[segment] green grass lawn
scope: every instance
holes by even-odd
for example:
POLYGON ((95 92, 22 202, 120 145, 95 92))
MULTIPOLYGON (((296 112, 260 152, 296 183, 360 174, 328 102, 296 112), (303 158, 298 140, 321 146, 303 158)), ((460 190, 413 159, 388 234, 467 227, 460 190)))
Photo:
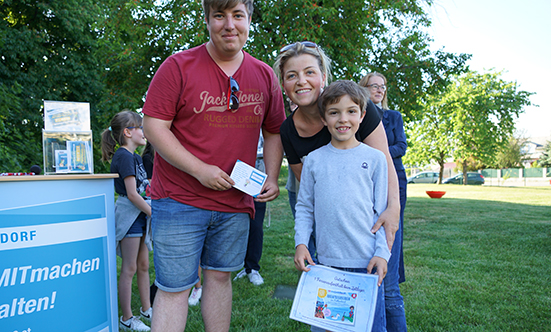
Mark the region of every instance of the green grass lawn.
MULTIPOLYGON (((409 331, 551 331, 551 187, 504 187, 412 184, 408 186, 408 203, 405 211, 404 248, 407 281, 401 285, 404 298, 409 331), (431 199, 426 195, 425 190, 446 190, 445 196, 440 199, 431 199)), ((292 300, 272 299, 276 285, 296 285, 300 275, 294 268, 294 225, 285 189, 281 187, 281 196, 270 204, 271 220, 268 228, 268 214, 265 221, 264 249, 261 264, 265 285, 255 287, 245 278, 233 282, 233 309, 231 331, 309 331, 309 327, 288 318, 292 300)), ((199 307, 191 307, 189 313, 187 331, 204 331, 199 307)), ((134 311, 138 314, 139 304, 135 288, 134 311)), ((152 264, 152 280, 154 275, 152 264)))

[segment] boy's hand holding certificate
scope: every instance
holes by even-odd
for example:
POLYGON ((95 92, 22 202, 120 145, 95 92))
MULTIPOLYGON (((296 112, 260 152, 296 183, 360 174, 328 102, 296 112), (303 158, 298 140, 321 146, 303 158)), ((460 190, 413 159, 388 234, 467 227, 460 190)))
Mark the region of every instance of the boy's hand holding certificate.
POLYGON ((254 197, 260 194, 265 183, 267 178, 267 174, 261 172, 253 167, 239 160, 238 159, 231 173, 230 177, 235 183, 234 187, 254 197))
POLYGON ((377 298, 377 285, 378 277, 375 275, 362 273, 346 272, 320 265, 309 266, 310 271, 302 273, 295 295, 289 318, 332 331, 363 332, 371 332, 377 298))

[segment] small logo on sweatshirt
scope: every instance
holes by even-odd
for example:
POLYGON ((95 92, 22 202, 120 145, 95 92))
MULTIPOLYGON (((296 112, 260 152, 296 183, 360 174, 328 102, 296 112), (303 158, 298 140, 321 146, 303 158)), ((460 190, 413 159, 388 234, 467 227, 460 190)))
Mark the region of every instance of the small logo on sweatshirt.
POLYGON ((368 169, 368 165, 367 162, 363 162, 361 166, 363 169, 368 169))

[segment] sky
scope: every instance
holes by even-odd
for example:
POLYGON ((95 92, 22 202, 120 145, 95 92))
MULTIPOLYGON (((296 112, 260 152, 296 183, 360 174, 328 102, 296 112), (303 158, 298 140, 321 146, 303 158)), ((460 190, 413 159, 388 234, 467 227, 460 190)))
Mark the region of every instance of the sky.
POLYGON ((531 102, 540 107, 528 106, 516 122, 516 128, 525 137, 551 137, 551 91, 551 48, 551 20, 548 16, 551 12, 551 0, 526 0, 522 1, 502 0, 434 0, 434 4, 429 10, 433 23, 428 32, 434 38, 433 49, 443 49, 447 52, 472 54, 472 58, 467 62, 471 70, 482 72, 492 69, 499 71, 504 70, 502 78, 507 81, 517 81, 520 90, 537 93, 530 97, 531 102))

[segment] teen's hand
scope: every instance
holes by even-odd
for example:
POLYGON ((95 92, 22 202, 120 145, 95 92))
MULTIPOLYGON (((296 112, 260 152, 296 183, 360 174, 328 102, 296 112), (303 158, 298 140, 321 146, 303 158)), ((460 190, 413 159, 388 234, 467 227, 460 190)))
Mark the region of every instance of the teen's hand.
POLYGON ((373 268, 377 268, 375 273, 379 276, 378 281, 378 286, 381 286, 383 280, 386 275, 387 271, 387 261, 384 259, 380 257, 376 256, 374 256, 370 261, 367 268, 367 271, 370 275, 373 269, 373 268))
POLYGON ((258 195, 255 199, 255 201, 260 202, 266 202, 271 201, 275 199, 279 196, 280 190, 279 192, 279 187, 277 183, 277 181, 274 181, 269 178, 266 181, 261 194, 258 195))
POLYGON ((300 271, 304 271, 307 272, 311 269, 306 266, 305 261, 307 261, 309 265, 315 265, 311 257, 307 247, 303 244, 301 244, 296 247, 295 257, 294 260, 296 269, 300 271))
POLYGON ((201 169, 201 171, 195 176, 198 181, 204 186, 213 190, 220 191, 231 189, 235 182, 231 179, 229 175, 218 167, 219 166, 205 164, 201 169))

